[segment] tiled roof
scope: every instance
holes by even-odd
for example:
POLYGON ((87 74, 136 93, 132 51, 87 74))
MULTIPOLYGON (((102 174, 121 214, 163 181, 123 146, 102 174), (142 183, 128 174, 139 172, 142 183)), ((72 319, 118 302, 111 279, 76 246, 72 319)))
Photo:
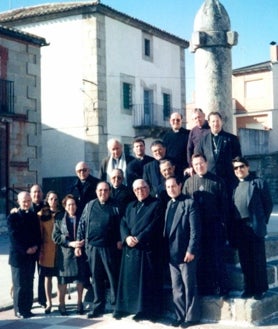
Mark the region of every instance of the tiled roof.
POLYGON ((30 33, 25 32, 17 29, 16 28, 8 27, 0 25, 0 36, 5 36, 17 39, 24 41, 40 46, 46 46, 47 44, 45 39, 41 37, 36 36, 30 33))
POLYGON ((186 40, 155 27, 147 23, 127 15, 103 4, 101 4, 97 1, 87 2, 89 1, 84 2, 80 2, 44 4, 40 5, 12 10, 0 13, 0 24, 10 25, 14 26, 25 23, 35 21, 37 22, 55 17, 55 18, 80 14, 89 14, 97 12, 138 28, 144 29, 145 31, 162 38, 167 39, 187 49, 190 43, 186 40))
POLYGON ((75 2, 73 3, 56 3, 38 5, 30 7, 24 7, 0 13, 0 20, 3 24, 3 22, 14 22, 16 21, 34 17, 48 15, 54 13, 61 13, 74 10, 73 9, 90 7, 96 5, 95 1, 90 3, 86 2, 75 2))

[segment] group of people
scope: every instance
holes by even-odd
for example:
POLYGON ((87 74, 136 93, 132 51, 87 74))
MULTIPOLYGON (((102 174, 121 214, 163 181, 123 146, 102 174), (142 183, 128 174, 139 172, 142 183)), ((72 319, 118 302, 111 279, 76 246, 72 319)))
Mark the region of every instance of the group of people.
POLYGON ((109 287, 109 300, 114 309, 113 316, 116 320, 133 313, 135 321, 146 319, 155 320, 162 314, 163 283, 170 277, 175 315, 172 325, 186 328, 200 321, 200 296, 212 295, 227 296, 230 288, 224 260, 224 251, 227 244, 238 249, 240 262, 244 278, 244 290, 241 297, 261 299, 268 289, 264 238, 266 234, 266 228, 272 209, 272 201, 266 182, 249 171, 248 161, 242 155, 239 141, 236 136, 224 131, 220 112, 211 112, 206 120, 202 109, 194 109, 192 117, 196 125, 190 132, 182 127, 182 114, 172 113, 170 120, 171 129, 159 140, 155 140, 150 146, 152 157, 145 154, 145 140, 139 137, 133 141, 134 158, 125 154, 121 142, 115 139, 109 140, 107 144, 110 155, 101 162, 99 179, 91 175, 89 165, 81 160, 75 167, 77 180, 63 200, 60 208, 58 195, 53 191, 48 192, 44 203, 40 200, 34 200, 33 191, 37 190, 42 197, 41 187, 34 185, 29 192, 21 192, 18 196, 19 208, 13 209, 8 217, 8 225, 11 243, 9 262, 12 272, 14 307, 16 317, 30 317, 33 299, 33 280, 36 263, 44 283, 45 298, 40 301, 41 294, 39 290, 39 302, 44 305, 46 314, 51 312, 52 277, 58 276, 58 288, 59 310, 62 315, 66 315, 65 296, 68 284, 73 282, 77 284, 78 299, 77 312, 83 314, 83 288, 92 289, 92 308, 86 317, 93 318, 104 314, 109 287))

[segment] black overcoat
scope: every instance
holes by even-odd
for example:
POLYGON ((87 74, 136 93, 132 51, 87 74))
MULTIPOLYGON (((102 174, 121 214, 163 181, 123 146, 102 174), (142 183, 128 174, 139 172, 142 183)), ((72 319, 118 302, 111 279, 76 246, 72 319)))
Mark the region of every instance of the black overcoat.
POLYGON ((155 198, 150 196, 143 201, 143 206, 137 214, 136 209, 137 201, 131 202, 126 209, 125 216, 122 218, 120 228, 123 245, 123 250, 122 259, 119 282, 116 312, 126 312, 132 314, 136 314, 140 312, 150 313, 153 309, 155 305, 158 291, 157 282, 160 282, 161 272, 160 264, 161 258, 159 253, 162 249, 163 211, 159 201, 155 198), (135 247, 131 248, 126 243, 126 238, 130 236, 136 236, 139 242, 135 247))

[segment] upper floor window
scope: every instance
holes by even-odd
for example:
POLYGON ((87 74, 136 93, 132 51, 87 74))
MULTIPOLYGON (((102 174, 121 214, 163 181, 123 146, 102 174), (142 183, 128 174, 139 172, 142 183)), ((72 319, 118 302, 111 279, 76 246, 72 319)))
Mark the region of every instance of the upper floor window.
POLYGON ((129 83, 124 82, 123 85, 123 109, 126 110, 131 110, 132 108, 132 85, 129 83))
POLYGON ((150 61, 154 60, 153 59, 153 40, 152 36, 145 33, 143 33, 142 36, 142 51, 143 59, 150 61))
POLYGON ((148 39, 144 39, 145 44, 144 47, 144 55, 150 57, 151 53, 151 47, 150 40, 148 39))
POLYGON ((170 117, 171 111, 171 95, 167 93, 163 93, 163 113, 164 119, 168 119, 170 117))
POLYGON ((15 82, 2 79, 0 79, 0 112, 1 114, 12 113, 14 112, 14 83, 15 82))
POLYGON ((126 114, 131 115, 134 102, 134 93, 135 79, 133 76, 127 75, 122 73, 120 76, 121 82, 120 80, 121 86, 121 111, 126 114))

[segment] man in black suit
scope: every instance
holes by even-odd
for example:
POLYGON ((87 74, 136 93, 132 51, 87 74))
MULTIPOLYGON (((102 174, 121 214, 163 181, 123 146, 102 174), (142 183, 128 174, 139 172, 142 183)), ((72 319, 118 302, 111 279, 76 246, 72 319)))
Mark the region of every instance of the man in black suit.
POLYGON ((132 185, 135 180, 143 177, 143 170, 145 165, 150 162, 154 160, 154 158, 145 154, 145 141, 141 138, 136 138, 133 142, 133 152, 135 156, 135 158, 127 164, 127 184, 130 189, 132 189, 132 185))
POLYGON ((231 244, 232 242, 232 220, 231 216, 232 208, 232 191, 237 182, 232 165, 232 160, 237 156, 241 156, 241 149, 238 137, 223 130, 223 123, 221 114, 218 112, 211 112, 208 116, 208 120, 210 128, 210 132, 203 136, 195 148, 194 153, 202 154, 206 157, 208 166, 207 170, 223 179, 226 186, 228 204, 227 229, 228 239, 231 244))
POLYGON ((206 157, 208 165, 208 171, 213 173, 222 178, 226 184, 228 195, 231 196, 232 188, 236 182, 232 164, 232 160, 237 156, 241 156, 241 149, 240 144, 238 138, 234 135, 223 130, 223 123, 221 114, 218 112, 211 112, 208 116, 208 121, 210 128, 210 132, 203 136, 200 141, 194 149, 194 153, 202 154, 206 157))
POLYGON ((18 195, 19 208, 17 212, 12 213, 8 216, 7 221, 10 243, 9 263, 11 267, 13 287, 13 300, 15 316, 19 318, 28 318, 34 315, 31 312, 33 301, 33 285, 35 269, 35 265, 38 258, 39 247, 41 242, 41 238, 39 222, 36 213, 30 210, 31 206, 31 198, 29 192, 20 192, 18 195))
POLYGON ((164 182, 164 179, 160 171, 159 164, 161 160, 165 159, 166 153, 166 148, 164 144, 161 140, 155 140, 151 145, 151 149, 154 159, 154 160, 144 166, 143 174, 143 178, 147 183, 150 188, 150 194, 155 197, 157 197, 158 191, 159 186, 164 182))
POLYGON ((75 197, 77 206, 77 216, 81 216, 83 210, 86 204, 97 197, 96 192, 96 186, 100 180, 90 174, 90 169, 87 163, 83 161, 81 161, 76 164, 75 170, 77 178, 74 184, 71 188, 69 193, 75 197))
POLYGON ((121 238, 123 245, 122 258, 117 299, 114 318, 118 319, 129 314, 135 314, 133 319, 137 321, 145 319, 153 319, 153 317, 158 315, 161 297, 161 271, 162 273, 161 261, 163 218, 162 208, 158 200, 150 195, 149 187, 143 179, 138 179, 133 182, 133 190, 137 199, 129 204, 120 225, 121 238))
POLYGON ((172 286, 173 300, 176 318, 171 326, 179 326, 186 328, 199 322, 200 320, 200 307, 198 299, 197 282, 196 274, 200 245, 201 226, 198 208, 194 200, 186 196, 181 193, 182 184, 174 177, 166 179, 166 190, 171 199, 168 204, 165 216, 164 236, 169 256, 169 264, 172 286))
POLYGON ((135 199, 135 196, 133 192, 125 185, 123 183, 124 178, 122 169, 117 168, 119 169, 113 169, 110 177, 111 185, 111 197, 118 203, 121 215, 122 214, 123 214, 129 202, 130 202, 135 199))
POLYGON ((237 238, 237 244, 240 262, 244 278, 244 291, 241 296, 243 298, 253 298, 257 300, 262 299, 264 294, 268 289, 266 258, 265 247, 265 236, 267 233, 266 225, 267 226, 273 205, 269 189, 267 184, 263 179, 259 178, 254 174, 249 172, 249 165, 247 159, 241 157, 237 157, 232 161, 235 175, 238 179, 238 183, 233 195, 234 213, 234 219, 236 227, 235 234, 237 238))
POLYGON ((181 114, 177 112, 171 114, 169 122, 172 129, 168 131, 163 138, 163 142, 166 148, 167 152, 166 157, 174 160, 176 168, 176 174, 183 178, 184 170, 188 167, 187 156, 186 152, 189 134, 190 131, 182 127, 183 118, 181 114))

